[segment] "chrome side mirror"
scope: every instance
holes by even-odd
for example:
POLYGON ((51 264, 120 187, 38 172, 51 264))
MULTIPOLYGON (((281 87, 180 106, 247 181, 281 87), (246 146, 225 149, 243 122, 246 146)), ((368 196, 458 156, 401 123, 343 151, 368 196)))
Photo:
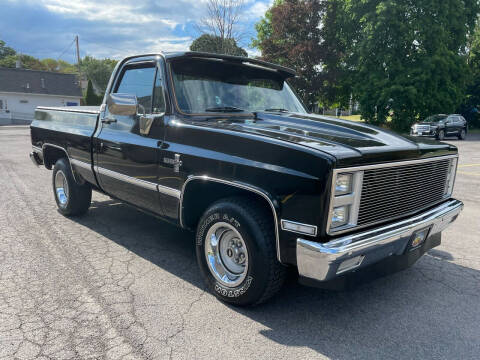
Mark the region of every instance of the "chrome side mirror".
POLYGON ((136 95, 128 94, 112 93, 108 95, 106 103, 107 103, 108 109, 109 112, 114 115, 125 116, 133 116, 137 114, 138 103, 136 95))

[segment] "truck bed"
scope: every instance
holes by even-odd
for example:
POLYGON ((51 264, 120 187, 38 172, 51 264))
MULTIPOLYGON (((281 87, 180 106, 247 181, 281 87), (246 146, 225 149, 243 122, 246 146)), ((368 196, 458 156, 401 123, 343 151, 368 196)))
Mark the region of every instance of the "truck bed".
MULTIPOLYGON (((92 145, 92 137, 96 129, 100 111, 100 107, 84 106, 78 106, 74 107, 37 107, 34 120, 31 125, 31 136, 33 148, 43 160, 45 153, 52 151, 63 151, 70 161, 73 169, 89 182, 96 183, 93 172, 92 145)), ((46 164, 50 168, 53 164, 46 164)))

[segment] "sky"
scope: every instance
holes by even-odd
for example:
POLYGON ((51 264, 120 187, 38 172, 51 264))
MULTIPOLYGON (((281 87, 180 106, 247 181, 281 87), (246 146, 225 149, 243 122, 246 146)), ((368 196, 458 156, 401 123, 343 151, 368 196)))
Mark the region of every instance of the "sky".
MULTIPOLYGON (((72 42, 75 36, 79 36, 81 58, 88 55, 100 58, 110 58, 119 59, 128 55, 161 51, 175 51, 188 50, 189 45, 200 34, 195 25, 201 17, 205 15, 207 0, 0 0, 0 39, 19 52, 41 58, 61 59, 73 63, 75 54, 72 42)), ((245 35, 242 45, 251 55, 258 55, 258 50, 248 48, 251 38, 255 36, 254 24, 260 19, 271 4, 273 0, 245 0, 244 9, 239 27, 245 35)))

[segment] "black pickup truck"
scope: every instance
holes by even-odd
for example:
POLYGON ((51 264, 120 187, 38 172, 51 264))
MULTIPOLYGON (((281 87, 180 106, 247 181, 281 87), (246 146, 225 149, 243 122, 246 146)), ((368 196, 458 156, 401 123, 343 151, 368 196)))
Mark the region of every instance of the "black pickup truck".
POLYGON ((90 205, 93 189, 184 228, 196 231, 195 238, 198 264, 207 285, 220 300, 239 305, 251 305, 263 302, 280 289, 288 267, 297 267, 301 282, 324 284, 341 278, 355 271, 383 263, 396 269, 411 265, 428 250, 440 244, 441 231, 454 221, 464 206, 462 202, 451 198, 455 179, 458 155, 454 146, 421 138, 403 137, 372 126, 308 113, 286 81, 296 74, 290 69, 254 59, 202 53, 184 52, 143 55, 126 58, 118 64, 110 81, 101 107, 37 108, 31 128, 32 152, 30 156, 34 163, 53 170, 52 178, 53 190, 60 213, 69 216, 85 213, 90 205))

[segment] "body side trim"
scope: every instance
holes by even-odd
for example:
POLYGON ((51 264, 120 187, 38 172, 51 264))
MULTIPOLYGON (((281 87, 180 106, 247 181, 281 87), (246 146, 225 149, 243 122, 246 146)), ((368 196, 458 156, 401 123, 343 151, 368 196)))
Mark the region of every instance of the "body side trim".
POLYGON ((183 185, 180 198, 179 211, 179 218, 180 224, 182 228, 184 227, 183 218, 183 200, 186 188, 189 183, 195 180, 211 181, 228 185, 250 191, 263 197, 267 201, 271 208, 273 215, 274 219, 275 231, 276 243, 277 259, 281 264, 280 249, 280 245, 278 223, 278 218, 275 206, 273 202, 269 196, 264 192, 252 186, 244 184, 221 179, 217 178, 213 178, 205 175, 201 176, 197 176, 191 175, 187 179, 183 185))
POLYGON ((110 177, 120 181, 123 181, 131 184, 137 186, 153 191, 157 191, 163 194, 171 196, 180 199, 180 191, 178 190, 151 182, 139 179, 126 175, 110 170, 97 166, 95 166, 95 170, 98 174, 110 177))
POLYGON ((56 111, 67 112, 82 113, 93 114, 98 115, 100 112, 100 108, 99 106, 99 110, 76 109, 71 109, 75 107, 53 107, 39 106, 35 109, 41 110, 56 111))
POLYGON ((90 163, 88 163, 78 160, 74 159, 70 159, 70 161, 73 165, 86 169, 91 170, 92 168, 90 163))

